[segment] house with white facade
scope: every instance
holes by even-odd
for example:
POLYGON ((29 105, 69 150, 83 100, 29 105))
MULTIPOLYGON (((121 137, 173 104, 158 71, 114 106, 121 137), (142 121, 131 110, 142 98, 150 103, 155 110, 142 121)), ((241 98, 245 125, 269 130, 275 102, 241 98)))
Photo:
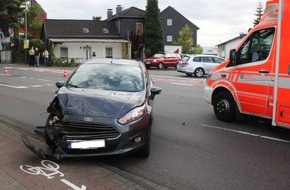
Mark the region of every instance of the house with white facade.
POLYGON ((42 31, 42 38, 45 43, 45 47, 48 47, 48 43, 52 45, 52 48, 55 58, 62 58, 73 59, 77 62, 81 63, 88 59, 92 58, 93 55, 100 58, 131 58, 130 41, 126 40, 120 35, 114 22, 103 21, 89 20, 72 20, 50 19, 46 19, 43 24, 42 31))
POLYGON ((217 48, 218 56, 222 57, 226 59, 230 56, 229 55, 231 49, 235 49, 239 43, 240 43, 242 39, 246 34, 240 34, 240 35, 234 38, 224 42, 217 45, 216 44, 217 48))

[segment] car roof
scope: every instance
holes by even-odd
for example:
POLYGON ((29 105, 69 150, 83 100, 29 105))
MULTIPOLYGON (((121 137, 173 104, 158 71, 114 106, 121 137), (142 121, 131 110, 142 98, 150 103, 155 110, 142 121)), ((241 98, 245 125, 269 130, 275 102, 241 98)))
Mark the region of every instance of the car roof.
POLYGON ((93 58, 88 60, 83 64, 112 64, 127 65, 136 66, 140 66, 141 62, 136 60, 130 59, 123 59, 107 58, 93 58))
POLYGON ((211 55, 199 54, 194 54, 189 56, 194 57, 215 57, 222 58, 223 60, 223 58, 215 55, 211 55))

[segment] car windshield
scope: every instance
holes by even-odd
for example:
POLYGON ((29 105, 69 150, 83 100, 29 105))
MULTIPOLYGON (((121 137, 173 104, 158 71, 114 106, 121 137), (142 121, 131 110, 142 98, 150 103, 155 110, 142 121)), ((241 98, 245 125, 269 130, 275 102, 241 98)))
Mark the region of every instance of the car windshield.
POLYGON ((78 88, 97 89, 118 91, 131 92, 138 92, 143 90, 144 86, 143 82, 142 71, 140 67, 130 65, 112 64, 84 64, 78 68, 72 76, 67 83, 67 88, 78 88))
POLYGON ((182 59, 182 61, 188 61, 190 57, 188 56, 184 56, 182 59))
POLYGON ((155 53, 154 58, 158 58, 166 56, 163 54, 156 54, 155 53))

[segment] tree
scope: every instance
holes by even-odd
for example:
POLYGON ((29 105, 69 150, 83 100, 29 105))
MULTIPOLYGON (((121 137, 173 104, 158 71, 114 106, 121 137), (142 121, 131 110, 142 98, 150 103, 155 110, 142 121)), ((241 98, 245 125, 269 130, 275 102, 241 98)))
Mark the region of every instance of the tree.
POLYGON ((31 39, 38 39, 40 38, 41 30, 43 22, 43 11, 41 7, 38 3, 34 4, 29 8, 27 15, 28 31, 28 38, 31 39))
POLYGON ((93 16, 92 19, 96 21, 100 21, 101 19, 101 17, 99 16, 93 16))
POLYGON ((190 52, 190 54, 202 54, 203 50, 203 49, 198 43, 195 47, 194 46, 190 52))
POLYGON ((144 28, 144 38, 145 52, 147 56, 151 56, 156 53, 165 51, 164 50, 163 35, 161 25, 159 10, 158 5, 158 0, 147 0, 147 4, 145 13, 144 28))
POLYGON ((259 2, 257 7, 256 10, 256 14, 255 12, 256 19, 254 19, 254 22, 253 23, 255 27, 258 23, 259 24, 260 21, 263 14, 263 7, 261 2, 259 2))
POLYGON ((193 33, 190 27, 186 24, 179 32, 179 35, 177 43, 178 44, 182 46, 182 53, 188 54, 192 48, 194 40, 192 36, 193 36, 193 33))
POLYGON ((23 16, 23 12, 24 8, 21 7, 21 4, 25 1, 23 0, 0 0, 0 26, 13 24, 16 28, 18 28, 19 18, 23 16))

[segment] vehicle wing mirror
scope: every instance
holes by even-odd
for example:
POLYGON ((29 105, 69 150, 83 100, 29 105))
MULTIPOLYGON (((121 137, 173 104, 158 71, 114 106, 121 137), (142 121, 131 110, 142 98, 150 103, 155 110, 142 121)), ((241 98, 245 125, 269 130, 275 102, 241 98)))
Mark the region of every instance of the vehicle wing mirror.
POLYGON ((58 81, 60 82, 56 82, 56 86, 59 88, 60 88, 65 85, 65 82, 63 81, 58 81))
POLYGON ((230 66, 235 66, 236 64, 236 51, 237 50, 233 49, 231 50, 230 51, 230 55, 229 60, 230 58, 229 62, 230 66))
POLYGON ((155 86, 151 88, 151 94, 149 98, 149 99, 153 100, 155 96, 156 95, 161 93, 162 89, 158 87, 155 86))
POLYGON ((157 87, 152 87, 151 89, 151 93, 155 95, 160 94, 162 90, 161 88, 157 87))

